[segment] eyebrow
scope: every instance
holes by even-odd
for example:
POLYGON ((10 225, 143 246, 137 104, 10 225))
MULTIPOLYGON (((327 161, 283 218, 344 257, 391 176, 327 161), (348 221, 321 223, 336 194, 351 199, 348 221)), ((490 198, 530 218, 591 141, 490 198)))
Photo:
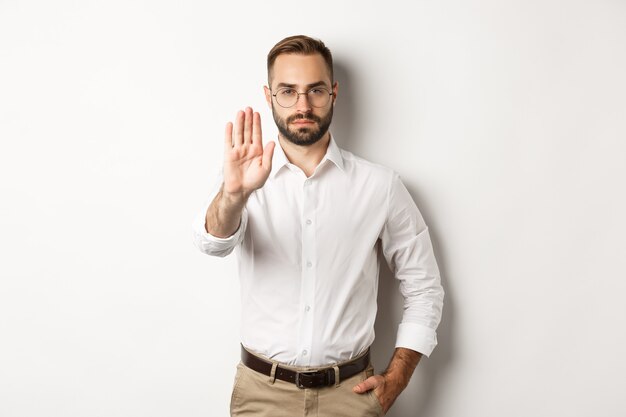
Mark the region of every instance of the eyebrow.
MULTIPOLYGON (((304 86, 308 89, 315 87, 322 86, 329 88, 328 87, 324 81, 318 81, 304 86)), ((282 82, 278 84, 276 88, 284 88, 282 87, 294 88, 298 86, 296 84, 282 83, 282 82)))

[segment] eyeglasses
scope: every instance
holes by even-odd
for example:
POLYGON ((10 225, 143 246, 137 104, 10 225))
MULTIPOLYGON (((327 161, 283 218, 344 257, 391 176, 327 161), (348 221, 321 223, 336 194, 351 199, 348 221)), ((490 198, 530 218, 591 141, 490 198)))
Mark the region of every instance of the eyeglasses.
POLYGON ((277 103, 282 107, 287 108, 293 107, 297 102, 300 95, 306 95, 309 103, 314 107, 323 107, 327 105, 330 100, 330 98, 333 94, 327 89, 322 87, 315 87, 303 93, 298 92, 293 88, 285 87, 278 90, 276 93, 272 94, 275 98, 277 103))

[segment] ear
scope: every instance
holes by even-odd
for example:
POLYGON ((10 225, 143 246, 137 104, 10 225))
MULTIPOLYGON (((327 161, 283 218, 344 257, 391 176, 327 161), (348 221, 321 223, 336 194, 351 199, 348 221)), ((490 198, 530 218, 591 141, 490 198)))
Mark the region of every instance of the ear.
POLYGON ((338 87, 338 83, 336 80, 333 85, 332 91, 333 95, 333 104, 334 106, 336 99, 337 101, 338 87))
POLYGON ((271 109, 272 103, 272 99, 271 90, 266 86, 262 87, 264 88, 265 98, 268 105, 268 107, 270 107, 271 109))

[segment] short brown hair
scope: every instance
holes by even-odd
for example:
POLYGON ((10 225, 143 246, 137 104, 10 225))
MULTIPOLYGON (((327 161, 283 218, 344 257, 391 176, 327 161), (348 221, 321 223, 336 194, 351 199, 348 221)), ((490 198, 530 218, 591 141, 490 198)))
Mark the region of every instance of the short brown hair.
POLYGON ((271 76, 274 63, 277 57, 282 54, 294 54, 307 55, 320 54, 324 59, 328 68, 332 85, 333 79, 333 64, 332 55, 330 51, 321 40, 312 38, 304 35, 296 35, 285 38, 277 43, 269 52, 267 58, 268 82, 271 89, 271 76))

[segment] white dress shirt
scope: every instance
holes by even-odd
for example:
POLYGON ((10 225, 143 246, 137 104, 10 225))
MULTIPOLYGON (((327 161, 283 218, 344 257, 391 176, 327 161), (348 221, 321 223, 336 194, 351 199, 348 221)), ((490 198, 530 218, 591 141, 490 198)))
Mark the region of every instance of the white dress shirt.
POLYGON ((231 237, 219 238, 206 233, 205 212, 221 186, 222 176, 218 177, 213 190, 193 223, 193 241, 204 254, 224 257, 236 249, 241 286, 241 342, 250 350, 280 362, 296 366, 323 366, 347 360, 360 354, 372 344, 377 306, 379 263, 378 246, 400 283, 400 290, 404 299, 404 313, 397 333, 396 346, 412 349, 428 356, 437 344, 436 329, 440 321, 444 294, 427 227, 418 209, 397 173, 390 169, 367 161, 339 148, 332 135, 326 154, 309 179, 301 169, 290 163, 277 141, 270 175, 263 187, 253 192, 246 203, 238 230, 231 237))

